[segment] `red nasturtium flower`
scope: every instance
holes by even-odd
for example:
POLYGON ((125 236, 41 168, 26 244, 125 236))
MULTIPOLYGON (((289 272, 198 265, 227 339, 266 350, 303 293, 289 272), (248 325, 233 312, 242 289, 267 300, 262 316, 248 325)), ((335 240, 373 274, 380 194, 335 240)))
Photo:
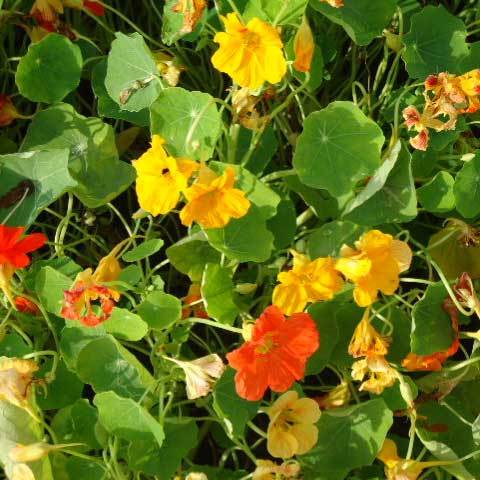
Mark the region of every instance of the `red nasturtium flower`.
POLYGON ((0 225, 0 288, 5 294, 13 306, 15 306, 15 301, 12 295, 10 287, 10 282, 15 270, 27 267, 31 263, 28 254, 40 248, 46 243, 47 239, 43 233, 36 233, 22 237, 25 231, 25 227, 11 227, 4 225, 0 225))
POLYGON ((18 296, 16 297, 15 298, 15 305, 18 311, 31 315, 37 316, 41 314, 39 307, 33 302, 27 298, 22 296, 18 296))
POLYGON ((12 102, 11 97, 4 94, 0 94, 0 127, 4 127, 10 125, 15 119, 20 118, 24 118, 18 111, 12 102))
POLYGON ((185 319, 193 316, 194 317, 207 319, 210 318, 208 314, 205 310, 205 307, 202 298, 200 286, 199 284, 191 284, 191 285, 187 294, 183 299, 182 318, 185 319))
POLYGON ((231 352, 227 356, 230 366, 237 370, 235 380, 237 393, 243 398, 253 401, 260 400, 268 388, 280 393, 287 391, 296 380, 300 380, 304 376, 306 363, 319 347, 320 342, 319 333, 315 323, 308 313, 294 313, 288 320, 277 306, 269 306, 260 317, 253 327, 251 340, 247 341, 239 348, 231 352))
POLYGON ((111 282, 117 280, 121 272, 121 268, 116 255, 118 255, 125 242, 121 242, 106 256, 101 259, 95 271, 90 268, 83 271, 78 274, 71 289, 64 292, 64 304, 61 313, 64 318, 71 320, 79 320, 86 326, 93 327, 107 320, 111 315, 116 303, 120 298, 120 293, 116 290, 105 285, 104 282, 111 282), (100 302, 97 306, 95 302, 100 302))

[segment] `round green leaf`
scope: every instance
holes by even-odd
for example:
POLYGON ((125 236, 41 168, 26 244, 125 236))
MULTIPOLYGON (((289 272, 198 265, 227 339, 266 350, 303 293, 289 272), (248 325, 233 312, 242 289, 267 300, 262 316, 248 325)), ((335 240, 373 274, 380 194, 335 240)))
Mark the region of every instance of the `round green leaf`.
POLYGON ((450 211, 455 208, 455 199, 453 189, 454 179, 448 172, 440 171, 433 179, 417 190, 418 200, 427 211, 435 213, 442 213, 450 211))
POLYGON ((207 314, 221 323, 232 325, 239 313, 239 309, 235 303, 234 298, 234 287, 229 270, 219 265, 210 263, 206 265, 202 281, 201 288, 202 296, 204 300, 207 314))
POLYGON ((80 48, 63 35, 52 33, 40 41, 30 44, 27 54, 20 60, 17 70, 15 80, 21 94, 30 100, 35 102, 54 103, 62 100, 78 86, 82 69, 82 57, 80 48))
POLYGON ((182 306, 180 300, 174 296, 160 291, 154 291, 148 295, 138 308, 138 313, 151 328, 158 329, 163 329, 168 328, 176 323, 181 317, 182 306))
POLYGON ((119 338, 132 341, 140 341, 145 336, 148 331, 148 325, 140 316, 133 313, 126 309, 115 307, 110 317, 106 321, 101 324, 105 330, 107 332, 119 338))
POLYGON ((452 327, 452 322, 449 315, 442 307, 443 303, 448 296, 448 294, 442 282, 428 286, 422 299, 415 304, 412 313, 413 319, 411 337, 411 351, 420 355, 430 355, 437 352, 447 350, 451 345, 454 339, 454 333, 452 327))
POLYGON ((410 32, 403 37, 405 48, 403 55, 409 77, 423 79, 429 75, 446 71, 453 73, 465 73, 459 71, 460 64, 469 54, 469 48, 466 42, 467 30, 463 21, 450 13, 442 6, 427 6, 418 13, 412 16, 410 32))
POLYGON ((151 126, 152 134, 159 134, 166 142, 166 148, 171 155, 177 157, 185 157, 195 160, 206 161, 211 157, 221 130, 221 117, 216 106, 214 98, 209 94, 196 91, 190 91, 177 87, 171 87, 162 91, 156 101, 151 106, 151 126))
POLYGON ((308 186, 326 189, 334 196, 338 196, 351 192, 356 182, 372 174, 381 163, 380 152, 385 139, 379 126, 365 115, 357 106, 350 102, 337 101, 332 103, 324 109, 309 115, 304 123, 304 130, 298 139, 293 162, 295 168, 301 181, 308 186))
POLYGON ((150 106, 158 96, 162 87, 155 61, 142 36, 137 33, 126 35, 117 31, 116 38, 112 43, 107 62, 107 70, 105 80, 105 87, 110 96, 122 109, 132 112, 138 112, 150 106))
POLYGON ((390 22, 395 12, 396 4, 396 0, 344 0, 344 5, 340 8, 335 8, 320 0, 311 0, 310 5, 316 10, 320 12, 333 22, 342 26, 353 41, 359 45, 367 45, 376 37, 381 36, 383 30, 390 22))
POLYGON ((465 217, 468 218, 474 217, 480 214, 480 154, 477 153, 473 159, 465 163, 462 168, 457 174, 453 188, 457 210, 465 217))
POLYGON ((122 257, 123 260, 127 262, 133 262, 141 260, 150 256, 158 252, 162 247, 165 242, 161 239, 152 239, 146 241, 134 248, 125 253, 122 257))

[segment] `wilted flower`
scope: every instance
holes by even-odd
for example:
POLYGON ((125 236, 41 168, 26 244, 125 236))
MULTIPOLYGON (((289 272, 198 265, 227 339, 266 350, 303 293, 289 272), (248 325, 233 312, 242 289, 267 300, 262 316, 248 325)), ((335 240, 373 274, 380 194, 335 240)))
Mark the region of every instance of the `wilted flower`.
POLYGON ((388 340, 380 335, 376 329, 371 325, 370 318, 370 311, 367 307, 362 318, 355 330, 348 348, 349 354, 356 358, 363 356, 378 355, 383 356, 388 353, 388 340))
POLYGON ((64 304, 61 313, 64 318, 71 320, 80 320, 84 325, 92 327, 97 325, 108 319, 120 297, 120 293, 116 290, 105 285, 104 282, 111 282, 117 280, 121 272, 121 268, 117 256, 125 242, 121 242, 106 256, 101 259, 95 271, 89 268, 78 274, 71 289, 64 292, 64 304), (96 314, 92 302, 100 301, 100 307, 101 313, 96 314))
POLYGON ((164 357, 180 366, 184 370, 186 378, 187 399, 196 399, 208 395, 211 391, 213 386, 217 379, 221 377, 225 369, 225 366, 221 358, 216 354, 211 354, 192 361, 182 361, 174 358, 164 357))
POLYGON ((30 259, 27 254, 40 248, 46 243, 47 239, 43 233, 36 233, 24 236, 25 227, 11 227, 4 225, 0 225, 0 288, 5 294, 15 308, 15 301, 11 292, 11 280, 16 269, 21 269, 27 267, 30 263, 30 259))
POLYGON ((184 225, 189 226, 195 221, 200 224, 203 228, 222 228, 228 224, 232 218, 240 218, 247 214, 250 207, 250 201, 245 197, 245 193, 241 190, 234 188, 235 180, 235 173, 233 167, 227 167, 223 173, 218 176, 209 168, 206 165, 202 164, 197 180, 188 188, 183 192, 188 202, 183 208, 180 213, 180 219, 184 225))
POLYGON ((279 273, 277 277, 280 284, 275 287, 273 294, 273 303, 281 309, 285 314, 290 315, 293 313, 303 311, 308 303, 325 300, 331 300, 334 296, 343 286, 343 281, 341 276, 335 268, 335 261, 330 257, 322 258, 318 258, 312 261, 306 256, 292 251, 293 259, 293 268, 288 271, 279 273))
POLYGON ((173 11, 179 13, 183 14, 183 24, 180 33, 189 33, 193 31, 198 21, 201 17, 207 5, 207 0, 178 0, 178 3, 174 6, 173 11))
POLYGON ((304 454, 314 447, 317 442, 318 436, 318 429, 315 424, 319 420, 321 413, 319 406, 313 399, 307 398, 298 398, 298 393, 295 391, 288 391, 279 397, 267 411, 270 421, 267 433, 267 448, 269 453, 274 457, 286 459, 296 455, 304 454))
POLYGON ((35 361, 15 358, 0 357, 0 399, 26 410, 31 414, 32 413, 28 397, 29 389, 33 381, 33 374, 39 369, 35 361))
POLYGON ((377 394, 381 394, 385 388, 392 386, 394 384, 398 377, 396 370, 390 366, 384 356, 374 355, 355 362, 352 366, 352 377, 354 380, 363 382, 358 390, 362 391, 366 391, 377 394), (365 381, 363 379, 367 377, 365 381))
POLYGON ((363 235, 355 244, 356 250, 344 245, 341 250, 341 259, 337 260, 336 267, 344 276, 355 284, 354 297, 357 304, 362 307, 368 306, 375 302, 380 291, 386 295, 392 295, 399 286, 399 275, 410 267, 412 253, 409 247, 405 242, 394 239, 391 235, 385 234, 378 230, 371 230, 363 235))
POLYGON ((295 60, 293 65, 296 70, 302 72, 309 72, 311 68, 315 47, 314 38, 306 16, 303 16, 301 24, 294 38, 294 44, 295 60))
POLYGON ((343 381, 327 393, 327 394, 320 396, 314 398, 314 399, 322 410, 327 410, 342 407, 348 405, 351 398, 351 394, 350 389, 348 383, 343 381))
POLYGON ((136 191, 139 203, 142 208, 154 216, 170 212, 177 204, 180 199, 181 192, 187 188, 187 183, 194 171, 198 168, 198 164, 192 160, 184 159, 176 159, 168 155, 163 146, 164 141, 159 135, 153 135, 152 139, 151 148, 144 153, 140 158, 132 163, 137 172, 136 191))
POLYGON ((287 67, 282 48, 283 44, 275 27, 257 18, 253 18, 245 26, 235 13, 229 13, 226 17, 222 17, 226 32, 217 33, 213 40, 220 45, 218 50, 213 54, 212 63, 216 69, 229 75, 239 86, 257 90, 266 81, 273 83, 280 82, 286 73, 287 67))
POLYGON ((238 348, 227 355, 229 363, 237 372, 235 379, 237 393, 243 398, 254 401, 261 399, 268 387, 277 392, 284 392, 290 388, 296 380, 303 378, 307 361, 320 346, 319 334, 315 322, 307 313, 295 313, 288 320, 277 306, 270 306, 264 312, 253 327, 251 339, 238 348))
POLYGON ((279 480, 294 479, 298 478, 301 469, 299 463, 293 460, 286 461, 279 465, 269 460, 257 460, 256 464, 256 468, 252 476, 252 480, 279 480))
POLYGON ((264 129, 268 123, 269 119, 268 115, 263 116, 257 111, 256 106, 261 99, 261 97, 255 94, 255 91, 245 87, 240 88, 234 88, 232 95, 232 105, 235 116, 234 117, 234 121, 239 123, 247 129, 258 131, 264 129))
POLYGON ((153 53, 153 54, 157 68, 162 78, 166 81, 169 86, 176 86, 179 82, 179 78, 181 73, 184 69, 184 67, 178 65, 175 58, 167 54, 162 51, 157 51, 153 53))

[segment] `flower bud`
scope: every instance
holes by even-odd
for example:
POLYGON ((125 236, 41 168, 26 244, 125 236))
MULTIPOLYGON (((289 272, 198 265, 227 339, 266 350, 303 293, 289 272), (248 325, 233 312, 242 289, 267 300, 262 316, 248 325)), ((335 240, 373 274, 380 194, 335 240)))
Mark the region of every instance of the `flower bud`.
POLYGON ((304 16, 301 24, 296 34, 294 41, 295 60, 293 65, 296 70, 302 72, 310 72, 315 46, 314 38, 310 27, 307 18, 304 16))

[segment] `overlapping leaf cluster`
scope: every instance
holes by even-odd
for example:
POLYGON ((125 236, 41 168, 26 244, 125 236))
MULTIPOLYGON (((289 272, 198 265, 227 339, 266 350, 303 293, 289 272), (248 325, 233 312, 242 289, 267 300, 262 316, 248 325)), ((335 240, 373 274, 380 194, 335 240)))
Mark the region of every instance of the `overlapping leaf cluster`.
POLYGON ((480 160, 478 134, 480 95, 480 2, 476 0, 208 0, 105 0, 0 0, 0 432, 0 463, 8 480, 144 479, 177 480, 287 479, 326 480, 476 479, 480 477, 479 392, 480 303, 476 291, 480 270, 480 160))

